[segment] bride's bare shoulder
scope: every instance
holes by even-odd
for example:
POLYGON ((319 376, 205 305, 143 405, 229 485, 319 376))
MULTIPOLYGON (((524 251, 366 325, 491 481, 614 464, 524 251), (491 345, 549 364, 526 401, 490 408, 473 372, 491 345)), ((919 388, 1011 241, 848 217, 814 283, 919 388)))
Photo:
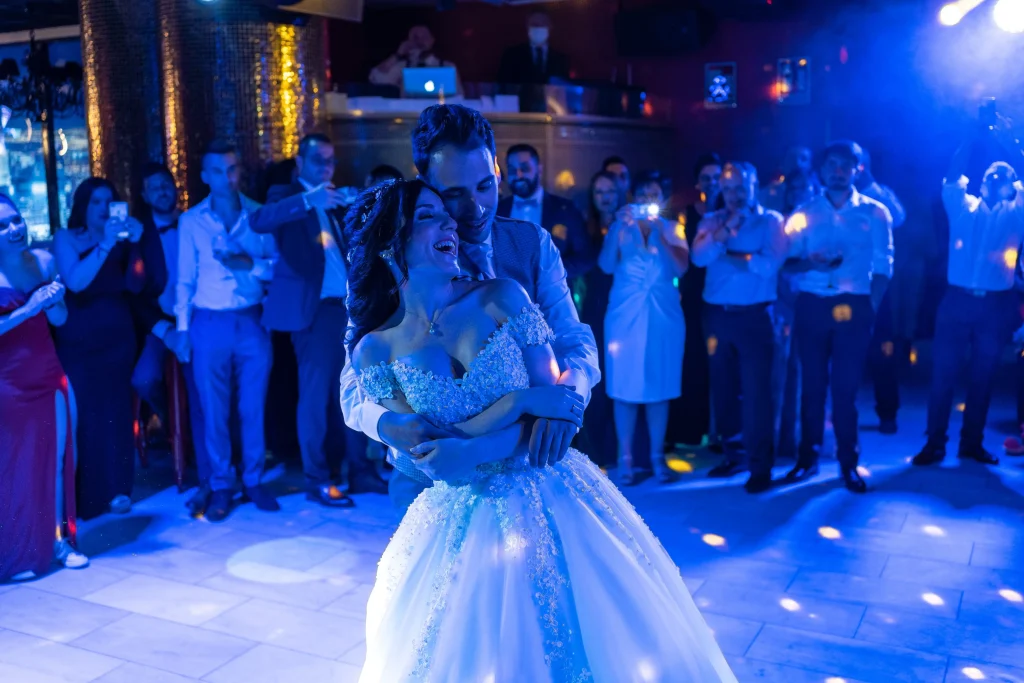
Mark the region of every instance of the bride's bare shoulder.
POLYGON ((384 363, 388 363, 392 360, 391 355, 391 342, 388 329, 380 329, 367 333, 356 345, 352 351, 352 363, 359 370, 384 363))
POLYGON ((517 281, 510 279, 496 279, 483 282, 484 286, 480 292, 481 302, 491 315, 497 320, 501 321, 518 314, 525 308, 531 306, 532 302, 526 291, 517 281))

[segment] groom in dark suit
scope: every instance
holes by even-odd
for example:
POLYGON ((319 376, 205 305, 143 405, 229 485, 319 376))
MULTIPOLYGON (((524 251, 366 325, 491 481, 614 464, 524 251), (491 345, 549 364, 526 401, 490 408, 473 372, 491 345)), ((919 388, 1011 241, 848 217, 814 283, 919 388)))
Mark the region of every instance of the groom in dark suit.
MULTIPOLYGON (((556 335, 552 347, 559 366, 559 383, 571 386, 589 402, 591 387, 600 381, 596 344, 590 327, 580 322, 569 290, 561 257, 548 232, 538 225, 496 216, 500 175, 495 162, 495 146, 492 128, 479 112, 460 105, 433 105, 422 112, 412 137, 414 161, 425 182, 440 196, 449 215, 458 222, 460 268, 466 276, 481 279, 506 278, 519 282, 539 308, 556 335)), ((391 447, 390 458, 396 469, 389 482, 389 493, 396 507, 404 511, 432 482, 416 468, 408 454, 414 446, 448 435, 418 415, 396 414, 371 401, 359 388, 356 373, 349 364, 342 375, 342 405, 348 425, 391 447)), ((531 426, 530 457, 536 465, 554 464, 564 456, 577 429, 573 423, 560 420, 536 419, 531 426)))
POLYGON ((266 205, 250 215, 250 227, 254 232, 273 234, 280 254, 265 302, 262 322, 266 328, 290 333, 298 364, 299 388, 297 424, 308 498, 328 507, 352 507, 354 503, 347 493, 354 480, 362 490, 383 490, 383 482, 376 480, 366 456, 366 438, 344 427, 338 404, 338 382, 345 359, 344 338, 348 320, 345 303, 347 280, 341 224, 343 216, 342 195, 331 183, 335 167, 334 146, 323 134, 309 134, 300 141, 296 164, 299 178, 291 184, 271 187, 266 205), (330 437, 345 441, 340 486, 332 483, 326 447, 330 437))
POLYGON ((499 201, 497 215, 540 225, 551 234, 552 240, 560 252, 569 281, 587 273, 596 263, 596 257, 587 233, 585 221, 581 213, 570 200, 547 192, 541 184, 543 168, 537 149, 527 144, 517 144, 509 148, 506 158, 507 182, 513 194, 499 201))

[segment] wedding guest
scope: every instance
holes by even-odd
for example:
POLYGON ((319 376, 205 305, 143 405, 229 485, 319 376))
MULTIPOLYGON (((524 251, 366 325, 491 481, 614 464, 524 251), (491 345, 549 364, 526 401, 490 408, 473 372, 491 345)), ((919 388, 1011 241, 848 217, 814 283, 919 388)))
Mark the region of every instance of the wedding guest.
POLYGON ((575 205, 569 200, 546 191, 542 184, 543 168, 538 151, 528 144, 516 144, 509 148, 506 158, 507 179, 512 195, 501 200, 498 207, 498 216, 534 223, 541 226, 551 234, 552 239, 560 253, 570 281, 590 271, 595 264, 596 253, 591 250, 583 217, 575 205))
POLYGON ((726 451, 724 462, 710 471, 710 476, 727 477, 744 470, 751 472, 745 487, 748 493, 764 492, 771 487, 774 443, 772 399, 772 363, 774 351, 774 333, 769 308, 777 296, 777 275, 787 256, 788 243, 783 230, 783 218, 779 213, 765 209, 758 202, 756 169, 750 164, 733 162, 724 166, 721 178, 722 193, 716 205, 719 209, 704 216, 693 244, 693 264, 705 267, 707 272, 704 294, 705 320, 717 428, 726 451), (746 456, 740 453, 740 442, 746 456))
MULTIPOLYGON (((187 334, 175 329, 174 307, 178 272, 179 222, 180 214, 178 189, 171 174, 165 165, 150 163, 142 171, 142 209, 138 215, 144 231, 140 242, 145 270, 145 282, 143 290, 137 298, 139 306, 156 311, 157 321, 150 329, 144 330, 142 350, 134 369, 132 385, 137 395, 147 402, 164 424, 168 424, 167 386, 165 380, 165 366, 170 353, 185 361, 188 344, 187 334)), ((182 362, 181 368, 186 387, 192 443, 201 491, 188 505, 196 513, 201 513, 205 506, 205 499, 208 494, 209 464, 206 452, 204 425, 191 362, 182 362)))
MULTIPOLYGON (((599 465, 606 468, 615 461, 615 435, 612 405, 605 390, 605 383, 600 383, 592 387, 591 399, 581 433, 583 441, 581 450, 586 453, 599 465)), ((602 170, 594 175, 589 186, 589 206, 586 228, 593 252, 600 253, 606 236, 620 208, 615 176, 602 170)), ((574 288, 577 296, 581 322, 589 326, 593 332, 598 349, 604 349, 604 321, 613 279, 611 275, 598 268, 593 268, 577 279, 574 288)))
POLYGON ((367 437, 345 426, 338 398, 340 374, 345 362, 344 337, 348 322, 346 304, 347 290, 346 243, 341 231, 344 217, 342 193, 331 184, 335 168, 335 147, 326 135, 315 133, 303 137, 298 146, 298 182, 270 189, 267 204, 249 215, 249 228, 259 235, 272 235, 280 254, 263 309, 263 324, 269 329, 289 333, 298 363, 299 395, 297 414, 298 434, 309 499, 327 507, 354 507, 354 500, 347 495, 353 483, 359 491, 386 492, 385 483, 376 478, 366 457, 367 437), (332 446, 342 451, 340 481, 333 483, 327 450, 332 446))
POLYGON ((808 147, 800 145, 794 145, 787 150, 776 177, 761 189, 760 203, 766 208, 777 211, 783 212, 785 204, 786 181, 793 173, 800 172, 810 179, 814 187, 815 195, 821 192, 821 184, 815 171, 812 151, 808 147))
POLYGON ((670 400, 680 397, 686 325, 673 278, 682 277, 689 265, 689 249, 681 229, 660 216, 666 201, 661 176, 655 172, 637 176, 633 191, 637 204, 627 206, 620 210, 605 239, 598 261, 599 268, 613 276, 609 305, 605 318, 605 365, 608 396, 614 401, 614 413, 619 452, 619 469, 622 482, 627 485, 634 484, 633 436, 640 406, 644 407, 648 430, 652 467, 660 483, 670 482, 673 477, 665 462, 663 453, 670 400))
MULTIPOLYGON (((935 465, 944 459, 955 385, 962 369, 966 348, 969 369, 962 429, 959 436, 958 457, 990 465, 998 464, 999 458, 984 448, 984 434, 993 386, 1000 368, 1002 355, 1021 319, 1014 285, 1016 264, 1024 237, 1024 187, 1014 167, 1004 160, 991 163, 982 179, 979 196, 969 194, 967 172, 972 151, 983 141, 977 132, 956 151, 942 186, 942 197, 949 223, 948 288, 937 311, 933 352, 934 367, 929 395, 926 446, 912 459, 915 466, 935 465)), ((999 116, 997 127, 983 129, 983 136, 994 138, 1005 158, 1023 162, 1021 148, 1008 122, 999 116)))
POLYGON ((801 405, 801 438, 797 464, 785 478, 790 482, 803 481, 818 474, 825 424, 826 400, 831 387, 832 411, 836 443, 836 453, 845 487, 853 493, 865 493, 867 486, 857 469, 860 455, 856 398, 861 382, 876 311, 892 274, 892 241, 891 218, 886 207, 860 194, 854 185, 861 159, 860 147, 852 141, 830 143, 822 157, 821 174, 825 181, 825 192, 813 198, 788 220, 786 231, 791 241, 792 263, 788 265, 801 271, 795 317, 795 332, 800 361, 802 386, 801 405))
MULTIPOLYGON (((68 310, 67 323, 55 329, 56 348, 62 365, 76 393, 79 415, 77 430, 78 459, 77 476, 77 516, 88 519, 108 511, 123 513, 130 511, 134 476, 133 401, 131 380, 138 347, 131 299, 142 289, 143 258, 139 244, 144 228, 135 218, 111 217, 110 204, 120 200, 117 191, 109 181, 96 177, 85 180, 75 191, 67 229, 58 231, 53 242, 57 269, 67 289, 65 300, 68 310)), ((155 321, 139 321, 150 328, 155 321)))
POLYGON ((56 353, 48 325, 59 327, 66 322, 65 287, 57 281, 53 257, 44 250, 29 249, 27 224, 12 200, 0 194, 0 359, 0 483, 0 581, 30 579, 45 573, 53 561, 75 569, 88 565, 88 559, 75 549, 75 460, 74 437, 75 407, 73 394, 56 353))
POLYGON ((616 187, 619 193, 619 205, 623 206, 631 200, 630 193, 632 185, 630 170, 624 159, 618 156, 612 156, 605 159, 602 164, 602 170, 612 175, 615 179, 616 183, 616 187))
MULTIPOLYGON (((707 345, 704 330, 704 290, 706 269, 692 264, 678 282, 686 325, 686 335, 683 368, 682 396, 670 405, 670 442, 699 446, 712 432, 711 389, 707 345)), ((691 249, 700 223, 705 215, 713 212, 719 197, 723 162, 716 153, 700 155, 694 165, 694 178, 697 200, 686 207, 684 222, 686 238, 691 249)))
POLYGON ((218 523, 228 516, 237 479, 232 463, 230 423, 233 395, 237 395, 237 408, 241 429, 242 481, 246 495, 261 511, 279 511, 279 503, 260 483, 265 461, 264 413, 272 356, 270 335, 260 322, 266 282, 271 277, 275 250, 272 236, 255 234, 248 226, 248 216, 260 205, 240 193, 241 167, 235 146, 216 140, 206 150, 202 163, 202 179, 211 192, 207 198, 183 214, 179 221, 179 259, 175 309, 179 331, 188 333, 195 380, 203 412, 212 494, 205 513, 207 519, 218 523), (237 392, 232 391, 233 380, 237 381, 237 392))

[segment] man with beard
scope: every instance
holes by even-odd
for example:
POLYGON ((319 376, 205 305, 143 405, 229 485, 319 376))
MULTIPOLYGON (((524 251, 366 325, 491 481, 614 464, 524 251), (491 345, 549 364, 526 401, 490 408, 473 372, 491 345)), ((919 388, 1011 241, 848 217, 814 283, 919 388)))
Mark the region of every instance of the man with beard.
POLYGON ((138 217, 144 228, 140 242, 145 270, 143 288, 137 298, 138 305, 159 311, 160 320, 146 334, 141 353, 134 369, 132 383, 135 392, 159 417, 163 424, 168 424, 167 388, 165 382, 165 369, 168 353, 175 353, 183 363, 182 368, 189 405, 189 419, 200 486, 199 492, 187 505, 197 514, 203 511, 208 493, 209 464, 206 455, 205 433, 201 409, 187 348, 187 333, 176 331, 174 323, 174 309, 178 268, 178 221, 181 211, 178 205, 178 191, 170 171, 162 164, 152 163, 143 168, 141 197, 144 206, 138 217))
POLYGON ((583 217, 577 208, 567 199, 546 192, 541 185, 543 169, 537 150, 528 144, 516 144, 508 150, 506 164, 508 176, 507 180, 513 196, 502 199, 499 203, 496 215, 540 225, 551 234, 553 242, 560 252, 569 280, 585 274, 596 264, 596 255, 590 245, 583 217))
POLYGON ((785 479, 793 483, 816 476, 824 434, 826 395, 831 384, 833 422, 839 463, 846 489, 859 494, 868 490, 857 470, 859 455, 856 397, 861 382, 876 311, 891 278, 893 257, 891 217, 886 207, 856 191, 855 183, 862 156, 860 145, 848 140, 829 144, 822 157, 821 175, 825 182, 825 193, 813 198, 791 217, 785 229, 791 240, 791 267, 802 272, 795 309, 794 332, 802 371, 801 436, 797 464, 785 479))
MULTIPOLYGON (((496 163, 494 137, 491 127, 479 112, 460 105, 434 105, 423 111, 412 135, 413 159, 425 182, 440 196, 449 215, 458 223, 460 267, 466 276, 481 279, 506 278, 516 280, 537 304, 556 336, 553 347, 559 366, 559 383, 570 386, 588 402, 592 388, 600 379, 596 344, 590 328, 580 322, 569 290, 561 257, 548 232, 538 225, 496 216, 500 173, 496 163)), ((389 482, 389 492, 395 506, 403 512, 431 482, 410 461, 409 451, 426 441, 452 436, 417 415, 392 413, 372 401, 359 386, 355 370, 347 363, 342 376, 342 408, 348 425, 391 447, 390 456, 396 469, 389 482)), ((540 467, 561 460, 577 430, 574 424, 565 421, 538 419, 533 424, 530 445, 530 461, 540 467)))
POLYGON ((734 162, 725 165, 722 172, 720 209, 704 216, 694 241, 692 254, 693 264, 708 269, 703 296, 706 303, 704 315, 705 331, 708 337, 709 358, 717 428, 726 452, 725 460, 710 472, 708 476, 727 477, 745 469, 751 473, 745 487, 749 493, 760 493, 771 488, 773 457, 772 365, 774 349, 774 332, 769 308, 777 297, 778 272, 786 259, 788 244, 783 228, 783 218, 778 212, 764 209, 758 202, 756 169, 748 163, 734 162), (747 454, 745 458, 738 454, 740 440, 747 454))
MULTIPOLYGON (((980 136, 976 135, 956 152, 944 182, 942 196, 949 222, 948 288, 937 311, 933 349, 934 366, 928 408, 927 444, 913 460, 914 465, 933 465, 943 460, 955 384, 961 368, 965 348, 969 348, 969 376, 958 456, 991 465, 998 464, 998 458, 984 449, 983 438, 993 383, 1000 365, 1002 352, 1020 321, 1014 286, 1014 274, 1024 233, 1024 188, 1014 168, 1004 161, 994 162, 985 172, 979 197, 968 194, 966 172, 973 150, 980 136)), ((1021 159, 1021 152, 1008 122, 1000 117, 994 129, 995 136, 1010 158, 1021 159)))

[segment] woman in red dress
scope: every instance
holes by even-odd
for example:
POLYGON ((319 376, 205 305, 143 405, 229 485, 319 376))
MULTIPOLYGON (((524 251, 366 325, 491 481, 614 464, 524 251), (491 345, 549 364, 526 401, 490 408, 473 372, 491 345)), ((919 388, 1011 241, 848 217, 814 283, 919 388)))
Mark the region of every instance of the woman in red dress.
POLYGON ((0 194, 0 380, 0 581, 28 579, 45 573, 54 560, 72 569, 87 566, 88 559, 74 549, 74 498, 75 492, 74 403, 70 388, 55 351, 48 324, 61 325, 68 314, 63 302, 64 286, 55 281, 55 265, 48 251, 28 249, 27 227, 14 202, 0 194))

